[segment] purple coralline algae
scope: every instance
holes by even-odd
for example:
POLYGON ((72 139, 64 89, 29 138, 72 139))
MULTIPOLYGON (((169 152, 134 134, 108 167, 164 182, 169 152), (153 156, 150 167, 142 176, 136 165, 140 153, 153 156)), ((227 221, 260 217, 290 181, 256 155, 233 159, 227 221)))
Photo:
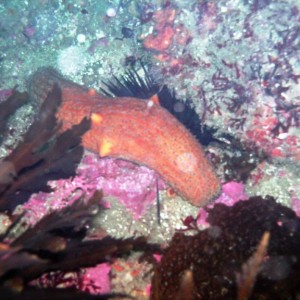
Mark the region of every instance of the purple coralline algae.
POLYGON ((84 167, 78 169, 79 178, 83 178, 91 183, 95 182, 97 190, 103 190, 104 197, 113 196, 117 198, 136 219, 142 216, 150 205, 156 200, 157 188, 162 189, 166 188, 166 185, 156 172, 144 166, 138 165, 128 161, 111 158, 100 158, 96 155, 88 155, 83 159, 84 167))
MULTIPOLYGON (((209 208, 213 208, 215 204, 220 203, 224 204, 227 206, 232 206, 236 203, 240 201, 246 200, 250 197, 245 193, 244 186, 242 183, 231 181, 233 182, 228 182, 223 184, 222 186, 222 190, 221 194, 213 203, 213 204, 206 206, 209 208)), ((197 224, 200 226, 208 226, 206 219, 208 215, 208 212, 204 209, 206 208, 200 208, 197 218, 197 224)))
POLYGON ((93 267, 88 268, 84 268, 78 271, 70 272, 59 272, 61 271, 47 273, 35 280, 31 282, 31 285, 40 287, 45 288, 75 288, 93 295, 105 294, 111 292, 110 276, 109 275, 111 268, 109 264, 105 263, 101 263, 93 267))
MULTIPOLYGON (((27 211, 27 218, 29 223, 34 223, 46 214, 53 210, 58 210, 76 201, 84 193, 88 198, 97 190, 102 190, 104 195, 104 199, 109 196, 116 197, 124 206, 134 219, 138 219, 146 212, 147 208, 155 202, 157 195, 157 189, 165 189, 166 185, 156 172, 147 168, 148 167, 138 165, 128 161, 111 158, 99 158, 97 154, 87 153, 78 168, 77 174, 74 178, 57 180, 49 183, 53 190, 50 194, 41 192, 32 196, 27 203, 24 204, 23 209, 27 211)), ((106 208, 108 207, 103 203, 106 208)))
POLYGON ((2 102, 6 100, 6 99, 12 95, 12 90, 8 89, 2 89, 4 90, 0 90, 0 102, 2 102))
POLYGON ((299 218, 300 216, 300 198, 298 198, 293 195, 291 197, 291 207, 295 213, 296 213, 299 218))
POLYGON ((86 268, 84 272, 82 280, 82 286, 83 284, 82 290, 88 292, 92 294, 102 294, 109 293, 111 290, 110 282, 110 278, 109 274, 111 269, 110 265, 106 263, 105 263, 100 264, 95 266, 96 267, 86 268))

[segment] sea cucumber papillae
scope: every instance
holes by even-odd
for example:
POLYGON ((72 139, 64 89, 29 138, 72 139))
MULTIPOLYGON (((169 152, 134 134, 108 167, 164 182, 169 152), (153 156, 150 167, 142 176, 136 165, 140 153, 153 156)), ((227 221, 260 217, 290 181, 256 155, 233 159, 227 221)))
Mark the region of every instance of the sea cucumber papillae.
POLYGON ((85 117, 90 117, 92 121, 91 129, 83 136, 83 146, 97 153, 102 157, 114 157, 128 160, 145 165, 158 172, 170 186, 174 188, 177 193, 194 205, 199 206, 203 205, 219 193, 219 182, 199 143, 181 123, 172 115, 158 104, 149 101, 126 97, 122 98, 109 98, 97 93, 92 93, 86 88, 65 79, 54 70, 49 68, 43 68, 35 73, 31 78, 29 84, 30 96, 38 101, 43 100, 55 81, 62 88, 62 103, 57 112, 57 117, 62 123, 62 130, 68 129, 73 125, 78 123, 85 117))

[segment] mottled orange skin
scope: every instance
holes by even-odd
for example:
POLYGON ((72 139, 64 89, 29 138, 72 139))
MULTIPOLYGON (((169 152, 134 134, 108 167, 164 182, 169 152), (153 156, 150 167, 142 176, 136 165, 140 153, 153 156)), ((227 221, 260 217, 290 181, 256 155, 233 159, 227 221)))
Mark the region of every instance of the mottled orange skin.
POLYGON ((174 188, 177 193, 194 205, 199 206, 203 205, 219 193, 219 183, 210 164, 207 160, 201 147, 197 141, 179 121, 166 110, 159 105, 148 101, 132 98, 108 98, 98 94, 92 93, 77 85, 68 83, 64 88, 62 85, 62 104, 56 116, 63 122, 63 130, 80 122, 83 117, 91 116, 92 122, 91 128, 83 137, 83 146, 98 153, 102 157, 106 156, 126 159, 147 166, 156 171, 174 188))

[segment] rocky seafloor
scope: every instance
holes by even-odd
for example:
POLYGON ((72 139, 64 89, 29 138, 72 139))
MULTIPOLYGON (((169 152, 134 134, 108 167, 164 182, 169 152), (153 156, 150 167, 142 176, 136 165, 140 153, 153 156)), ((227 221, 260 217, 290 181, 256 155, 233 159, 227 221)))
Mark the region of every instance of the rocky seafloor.
MULTIPOLYGON (((142 299, 259 299, 298 299, 299 249, 300 183, 299 174, 300 134, 300 4, 295 0, 277 1, 259 0, 200 1, 171 0, 135 1, 57 1, 37 0, 33 1, 5 1, 0 4, 0 58, 1 150, 1 182, 3 199, 13 199, 13 209, 2 206, 0 283, 5 292, 21 298, 40 289, 70 288, 88 294, 123 293, 142 299), (43 158, 56 176, 48 178, 36 164, 32 170, 17 168, 12 172, 6 160, 22 142, 31 125, 36 123, 37 109, 26 96, 19 96, 20 104, 8 105, 5 101, 17 90, 21 92, 28 90, 28 79, 38 68, 47 66, 57 69, 65 78, 97 91, 107 88, 106 83, 126 79, 126 71, 134 69, 141 78, 150 78, 159 90, 166 86, 172 96, 170 111, 183 113, 191 106, 197 115, 194 127, 199 131, 205 152, 214 167, 222 185, 221 195, 204 208, 199 209, 180 198, 153 170, 126 161, 104 158, 83 149, 74 152, 73 161, 77 168, 64 173, 59 166, 66 166, 66 161, 57 159, 58 150, 53 146, 43 158), (58 220, 54 231, 45 221, 40 231, 35 227, 47 214, 65 209, 84 198, 86 202, 101 189, 104 197, 97 195, 102 208, 94 214, 91 208, 87 216, 74 217, 68 226, 58 220), (101 247, 88 244, 91 249, 100 249, 99 259, 85 259, 71 260, 73 265, 62 264, 59 254, 68 260, 75 244, 100 238, 112 239, 101 247), (14 180, 30 187, 22 204, 18 205, 18 189, 13 190, 14 194, 7 192, 7 169, 14 180), (42 230, 43 243, 30 239, 42 230), (28 225, 35 229, 31 236, 25 232, 28 225), (51 191, 44 188, 39 176, 51 187, 51 191), (67 227, 65 234, 59 231, 60 223, 67 227), (39 272, 31 270, 33 262, 40 267, 39 272), (140 245, 139 237, 146 237, 145 245, 140 245), (16 216, 26 212, 21 222, 16 216), (20 267, 10 263, 20 260, 20 267), (49 267, 39 266, 49 260, 49 267)), ((58 134, 55 130, 47 137, 52 140, 58 134)), ((80 148, 80 141, 76 140, 76 147, 80 148)), ((111 294, 106 297, 122 297, 111 294)), ((72 134, 67 137, 74 142, 72 134)), ((44 136, 41 142, 48 143, 44 136)))

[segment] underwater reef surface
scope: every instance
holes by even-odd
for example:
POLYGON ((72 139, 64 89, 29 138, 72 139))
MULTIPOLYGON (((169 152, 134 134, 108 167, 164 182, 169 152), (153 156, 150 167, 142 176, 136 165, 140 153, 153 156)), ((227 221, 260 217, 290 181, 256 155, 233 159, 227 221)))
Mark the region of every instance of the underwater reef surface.
MULTIPOLYGON (((292 300, 299 297, 298 272, 299 239, 297 232, 300 213, 300 142, 299 138, 300 112, 300 25, 300 8, 297 0, 161 1, 122 0, 102 1, 59 1, 7 1, 0 4, 0 157, 0 204, 1 212, 0 283, 3 294, 17 299, 34 298, 38 295, 73 297, 79 289, 78 297, 116 298, 128 295, 141 299, 181 299, 183 294, 188 299, 256 299, 275 299, 287 294, 292 300), (81 141, 90 124, 89 116, 77 127, 65 131, 55 117, 61 99, 59 87, 45 91, 38 99, 48 99, 46 106, 39 110, 30 90, 29 78, 41 67, 56 68, 61 76, 84 87, 91 97, 98 92, 115 97, 151 98, 156 93, 159 100, 151 99, 166 109, 202 143, 203 151, 221 183, 221 194, 204 207, 198 209, 180 197, 153 169, 128 161, 101 157, 82 148, 81 141), (65 267, 58 262, 78 247, 91 250, 92 258, 82 252, 82 258, 69 256, 71 263, 65 267), (161 278, 170 285, 167 289, 161 285, 161 278), (169 266, 173 260, 183 264, 174 264, 175 271, 169 266), (56 287, 64 287, 59 296, 56 287), (51 228, 50 218, 56 219, 51 228), (96 239, 93 245, 85 242, 96 239)), ((188 170, 194 165, 189 156, 184 156, 181 164, 188 170)))

